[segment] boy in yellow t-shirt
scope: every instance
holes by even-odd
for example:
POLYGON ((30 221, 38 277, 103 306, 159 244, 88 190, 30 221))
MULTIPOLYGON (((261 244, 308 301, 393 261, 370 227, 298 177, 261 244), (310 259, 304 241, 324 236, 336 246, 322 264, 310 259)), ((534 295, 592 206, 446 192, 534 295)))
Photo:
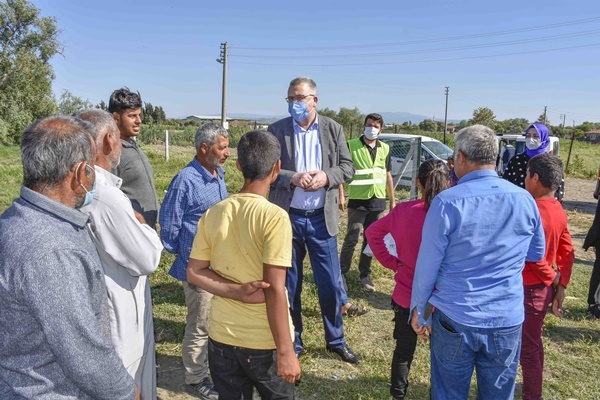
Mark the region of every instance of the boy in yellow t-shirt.
POLYGON ((220 397, 228 399, 251 398, 254 386, 263 398, 294 399, 294 382, 300 378, 300 366, 293 347, 293 329, 285 287, 286 269, 291 267, 292 251, 292 231, 288 214, 281 208, 269 202, 266 198, 270 184, 276 179, 280 169, 280 144, 274 136, 264 131, 252 131, 243 135, 238 145, 237 167, 244 175, 244 184, 239 194, 233 195, 209 208, 199 222, 187 270, 188 282, 214 294, 209 322, 209 366, 212 378, 220 397), (272 367, 276 363, 276 373, 272 367))

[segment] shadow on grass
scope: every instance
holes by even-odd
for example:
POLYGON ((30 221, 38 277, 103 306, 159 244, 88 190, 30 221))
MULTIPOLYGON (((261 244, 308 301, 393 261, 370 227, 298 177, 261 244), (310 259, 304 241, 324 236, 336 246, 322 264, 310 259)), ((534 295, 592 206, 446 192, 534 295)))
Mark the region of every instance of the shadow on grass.
POLYGON ((591 266, 593 267, 594 263, 595 262, 591 260, 587 260, 581 259, 576 257, 575 259, 575 263, 580 264, 591 266))
MULTIPOLYGON (((389 378, 380 376, 361 376, 361 371, 347 375, 331 373, 324 375, 310 371, 303 373, 301 381, 296 391, 297 398, 302 399, 385 399, 390 398, 389 389, 389 378)), ((409 386, 407 398, 414 399, 429 399, 429 385, 417 383, 409 386)), ((325 354, 324 357, 330 357, 325 354)))
MULTIPOLYGON (((333 372, 325 375, 310 371, 303 371, 302 380, 296 390, 297 399, 376 399, 389 398, 389 382, 388 377, 376 376, 361 376, 361 371, 357 369, 355 373, 337 375, 333 372)), ((187 394, 185 386, 183 365, 180 356, 157 355, 157 383, 159 400, 166 400, 174 398, 181 399, 195 398, 187 394)), ((408 398, 415 399, 429 399, 429 385, 416 383, 409 385, 408 398)), ((329 359, 333 357, 323 351, 312 354, 318 358, 329 359)), ((255 392, 254 399, 259 398, 255 392)))
POLYGON ((582 340, 591 340, 592 342, 596 342, 600 341, 600 330, 591 328, 581 327, 571 327, 556 325, 551 326, 546 326, 544 329, 544 334, 554 342, 571 343, 582 340))
POLYGON ((169 304, 179 305, 185 307, 185 298, 184 293, 181 282, 176 281, 163 282, 165 283, 154 284, 152 287, 152 296, 154 305, 169 304))
POLYGON ((188 396, 185 389, 184 370, 182 360, 180 356, 172 356, 157 354, 157 377, 158 399, 161 400, 165 400, 175 398, 195 398, 191 396, 188 396))
POLYGON ((563 201, 562 205, 565 210, 571 211, 575 211, 587 214, 594 214, 597 206, 597 201, 592 202, 578 201, 563 201))
POLYGON ((171 320, 160 318, 154 317, 154 325, 155 339, 157 343, 166 344, 180 344, 183 340, 185 329, 186 324, 185 320, 180 321, 176 320, 171 320))

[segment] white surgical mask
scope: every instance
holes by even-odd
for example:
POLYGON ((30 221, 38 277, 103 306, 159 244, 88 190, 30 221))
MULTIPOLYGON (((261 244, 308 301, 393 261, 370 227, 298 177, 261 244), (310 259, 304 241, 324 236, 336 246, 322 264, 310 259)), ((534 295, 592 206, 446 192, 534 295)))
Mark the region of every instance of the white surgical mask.
POLYGON ((540 139, 536 138, 528 137, 526 139, 526 147, 530 150, 534 150, 538 149, 541 145, 542 144, 540 139))
POLYGON ((364 130, 364 135, 366 139, 370 140, 374 140, 378 137, 379 133, 379 129, 378 129, 374 127, 365 127, 364 130))

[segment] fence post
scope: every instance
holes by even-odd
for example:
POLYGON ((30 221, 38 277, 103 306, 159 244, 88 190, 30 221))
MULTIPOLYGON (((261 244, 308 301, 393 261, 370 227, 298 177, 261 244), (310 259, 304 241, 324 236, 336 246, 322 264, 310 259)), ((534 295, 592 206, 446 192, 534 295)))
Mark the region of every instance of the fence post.
POLYGON ((166 160, 168 163, 169 159, 169 131, 167 130, 165 130, 165 154, 166 160))

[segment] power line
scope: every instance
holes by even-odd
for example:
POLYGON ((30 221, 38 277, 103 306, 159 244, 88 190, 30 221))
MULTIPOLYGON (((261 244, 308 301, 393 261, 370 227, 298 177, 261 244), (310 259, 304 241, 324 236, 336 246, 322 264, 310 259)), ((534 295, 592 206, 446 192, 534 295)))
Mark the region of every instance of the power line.
MULTIPOLYGON (((487 48, 537 42, 583 36, 592 35, 600 33, 600 29, 593 29, 595 30, 584 31, 572 33, 546 36, 536 38, 524 39, 492 43, 460 46, 419 50, 396 52, 368 53, 362 54, 348 54, 340 55, 318 56, 321 58, 335 59, 363 57, 384 56, 406 55, 421 54, 462 50, 487 48)), ((275 56, 255 54, 256 55, 230 55, 230 57, 241 58, 259 58, 263 59, 268 58, 281 58, 281 56, 275 56)), ((293 55, 285 56, 286 59, 304 59, 310 55, 305 54, 301 55, 293 55)))
POLYGON ((290 51, 295 52, 304 50, 319 51, 325 51, 339 49, 347 49, 366 48, 381 47, 398 46, 442 42, 475 38, 505 35, 517 33, 534 31, 581 24, 593 22, 600 20, 599 16, 590 18, 553 24, 524 28, 468 35, 449 37, 398 42, 378 43, 373 44, 355 45, 335 46, 313 47, 280 48, 258 47, 241 47, 231 46, 230 49, 249 50, 278 51, 290 51))
MULTIPOLYGON (((379 65, 402 64, 426 63, 464 60, 479 59, 500 57, 507 56, 532 54, 557 51, 592 47, 600 45, 600 43, 593 43, 584 45, 563 47, 539 50, 532 50, 517 52, 488 55, 458 57, 437 59, 412 60, 396 61, 381 61, 366 63, 340 63, 318 64, 300 64, 294 63, 293 67, 322 67, 345 66, 362 66, 379 65)), ((278 66, 287 67, 292 66, 288 63, 268 63, 231 61, 231 63, 250 65, 271 66, 278 66)))

